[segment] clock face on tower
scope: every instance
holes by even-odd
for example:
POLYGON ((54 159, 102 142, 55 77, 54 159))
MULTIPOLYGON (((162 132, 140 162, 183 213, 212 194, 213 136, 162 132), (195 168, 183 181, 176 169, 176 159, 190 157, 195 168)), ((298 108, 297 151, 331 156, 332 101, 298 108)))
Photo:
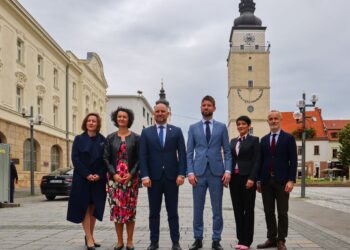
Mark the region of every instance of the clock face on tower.
POLYGON ((249 45, 251 45, 255 43, 255 36, 251 33, 246 33, 243 38, 244 42, 249 45))

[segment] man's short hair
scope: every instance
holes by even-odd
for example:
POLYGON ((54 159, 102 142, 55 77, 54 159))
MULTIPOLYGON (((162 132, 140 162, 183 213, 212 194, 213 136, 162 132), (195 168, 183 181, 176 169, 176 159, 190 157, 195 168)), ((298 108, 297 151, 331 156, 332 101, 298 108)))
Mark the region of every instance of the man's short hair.
POLYGON ((280 118, 282 119, 282 113, 280 111, 276 110, 272 109, 274 110, 270 110, 268 114, 268 118, 269 117, 271 113, 277 113, 280 118))
POLYGON ((215 100, 212 96, 208 95, 207 95, 205 96, 204 96, 201 102, 202 104, 204 101, 208 101, 212 103, 215 108, 215 100))

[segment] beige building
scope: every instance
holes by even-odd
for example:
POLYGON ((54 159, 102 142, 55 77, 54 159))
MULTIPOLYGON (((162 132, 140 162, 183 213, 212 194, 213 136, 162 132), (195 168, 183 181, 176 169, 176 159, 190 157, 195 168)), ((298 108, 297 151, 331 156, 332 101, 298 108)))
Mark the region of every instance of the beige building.
MULTIPOLYGON (((0 142, 10 144, 12 155, 17 163, 16 167, 19 173, 19 186, 24 187, 29 186, 30 154, 30 135, 29 118, 24 118, 23 114, 29 115, 31 106, 33 111, 34 122, 38 123, 39 113, 42 120, 41 125, 34 125, 34 146, 35 184, 39 184, 41 176, 56 169, 71 166, 70 159, 71 145, 75 135, 81 132, 81 121, 88 112, 98 112, 104 117, 106 113, 106 93, 107 83, 104 76, 102 63, 97 53, 88 53, 86 59, 79 59, 71 51, 65 52, 28 12, 15 0, 0 1, 0 134, 0 142)), ((106 125, 104 125, 101 132, 106 132, 106 125)))
POLYGON ((255 3, 251 1, 242 0, 239 6, 240 16, 234 20, 234 25, 232 28, 230 38, 230 49, 227 61, 228 71, 228 127, 231 138, 238 135, 235 122, 238 117, 242 115, 248 115, 252 120, 252 125, 250 133, 257 136, 261 137, 268 132, 268 125, 266 121, 267 116, 270 106, 269 53, 269 45, 266 47, 265 36, 266 27, 263 27, 261 20, 254 15, 255 7, 255 3))

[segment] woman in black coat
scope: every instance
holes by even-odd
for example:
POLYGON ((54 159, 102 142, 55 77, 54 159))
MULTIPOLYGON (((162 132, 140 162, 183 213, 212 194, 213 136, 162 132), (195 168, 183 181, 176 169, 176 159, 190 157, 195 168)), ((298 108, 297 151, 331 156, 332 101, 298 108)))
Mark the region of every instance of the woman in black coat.
POLYGON ((259 165, 260 146, 259 142, 259 138, 248 134, 249 132, 251 122, 250 118, 246 116, 241 116, 236 120, 236 124, 239 135, 237 138, 233 138, 230 143, 233 160, 232 175, 230 183, 229 182, 232 203, 234 211, 236 226, 236 231, 238 243, 235 247, 236 249, 245 250, 249 249, 250 246, 253 241, 254 227, 254 212, 256 193, 256 186, 255 182, 259 165))
POLYGON ((96 218, 102 222, 106 198, 106 192, 105 188, 106 182, 106 173, 107 171, 103 159, 104 148, 106 140, 99 132, 101 127, 101 119, 99 115, 95 113, 90 113, 84 118, 82 125, 82 129, 85 132, 75 137, 72 149, 72 160, 74 167, 72 190, 69 198, 67 220, 76 223, 82 223, 85 234, 85 243, 88 249, 94 249, 100 245, 95 242, 93 235, 96 218))

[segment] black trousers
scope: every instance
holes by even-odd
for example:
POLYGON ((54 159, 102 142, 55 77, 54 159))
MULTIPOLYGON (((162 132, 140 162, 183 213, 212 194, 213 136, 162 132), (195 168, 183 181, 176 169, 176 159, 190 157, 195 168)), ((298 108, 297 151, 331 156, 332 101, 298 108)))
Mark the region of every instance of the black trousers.
POLYGON ((15 185, 13 180, 11 180, 10 183, 10 203, 13 203, 14 201, 14 195, 15 185))
POLYGON ((271 240, 279 240, 284 241, 287 236, 288 232, 288 220, 289 198, 289 193, 285 192, 285 184, 281 184, 276 181, 274 177, 270 177, 267 183, 261 186, 262 192, 262 198, 264 207, 265 217, 267 228, 267 238, 271 240), (277 203, 278 225, 276 220, 275 209, 277 203))
POLYGON ((169 180, 163 175, 161 179, 156 181, 152 179, 152 187, 148 188, 148 193, 149 207, 150 211, 149 218, 150 238, 151 242, 158 242, 159 240, 160 215, 163 193, 165 198, 165 204, 167 212, 170 231, 171 240, 174 242, 178 242, 180 237, 179 230, 178 202, 178 192, 179 188, 176 184, 176 180, 169 180))
POLYGON ((235 174, 231 176, 230 186, 230 191, 231 197, 234 213, 236 225, 236 235, 240 245, 250 246, 253 241, 254 229, 254 213, 256 193, 256 188, 255 184, 251 189, 246 189, 246 183, 249 176, 243 175, 235 174))

